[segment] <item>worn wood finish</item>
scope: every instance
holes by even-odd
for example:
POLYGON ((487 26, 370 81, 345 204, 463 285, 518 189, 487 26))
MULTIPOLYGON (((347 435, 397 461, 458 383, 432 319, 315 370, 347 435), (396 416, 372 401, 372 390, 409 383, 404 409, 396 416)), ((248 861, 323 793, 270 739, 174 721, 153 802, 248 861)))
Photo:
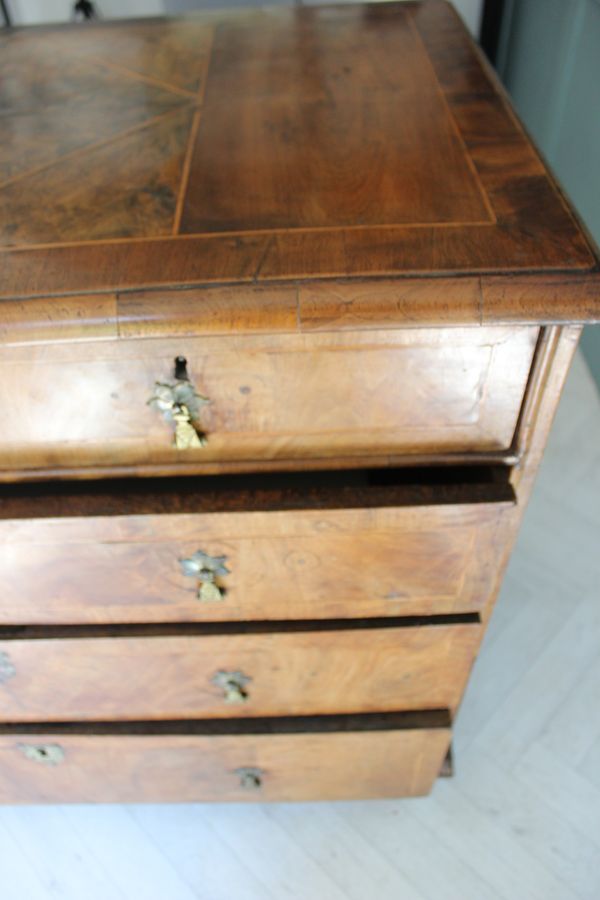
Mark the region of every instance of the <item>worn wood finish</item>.
POLYGON ((6 347, 1 364, 0 403, 11 426, 0 442, 0 470, 11 480, 19 470, 94 467, 128 466, 193 464, 200 473, 204 464, 262 460, 324 459, 401 454, 506 450, 511 444, 537 336, 537 328, 506 329, 473 329, 352 332, 305 335, 256 335, 140 341, 6 347), (198 423, 208 436, 207 446, 181 451, 174 449, 172 428, 149 403, 156 382, 172 381, 174 357, 181 355, 188 360, 188 373, 197 390, 212 402, 203 408, 198 423), (24 391, 29 399, 23 410, 24 391))
POLYGON ((491 591, 482 613, 486 625, 493 611, 495 601, 524 514, 529 500, 543 455, 567 374, 581 334, 581 326, 544 328, 537 351, 535 363, 523 408, 518 437, 518 450, 522 463, 511 471, 511 483, 515 490, 518 501, 511 527, 507 530, 504 541, 498 541, 503 551, 497 556, 496 585, 491 591))
POLYGON ((505 322, 542 322, 552 324, 591 323, 600 321, 600 278, 593 281, 575 276, 543 276, 535 279, 516 276, 508 280, 493 276, 481 278, 482 304, 482 323, 505 322))
POLYGON ((218 12, 182 20, 15 32, 0 37, 0 403, 5 419, 0 454, 0 799, 304 799, 410 795, 428 790, 448 747, 450 731, 534 478, 578 332, 574 325, 600 319, 600 268, 598 254, 512 112, 507 99, 448 3, 423 2, 218 12), (171 427, 147 404, 156 383, 172 379, 175 356, 185 356, 195 388, 210 398, 195 422, 209 437, 205 447, 176 452, 171 427), (198 598, 199 578, 181 574, 181 560, 199 551, 225 559, 216 584, 198 598), (246 766, 252 795, 233 783, 246 766))
MULTIPOLYGON (((152 622, 220 622, 258 620, 290 620, 438 614, 477 611, 486 603, 493 581, 498 535, 515 517, 512 503, 434 505, 442 495, 432 491, 432 502, 419 506, 377 508, 385 493, 393 504, 393 488, 366 491, 372 505, 359 509, 278 511, 266 512, 142 515, 134 516, 130 496, 122 497, 122 514, 104 518, 76 515, 77 497, 71 503, 71 518, 57 519, 54 503, 48 510, 49 518, 0 521, 0 581, 2 585, 1 624, 152 622), (225 556, 228 573, 216 579, 223 593, 221 600, 203 601, 199 595, 199 580, 183 573, 181 561, 200 550, 214 557, 225 556)), ((30 501, 30 515, 44 515, 44 498, 36 497, 30 501)), ((10 516, 11 501, 3 502, 4 515, 10 516)))
POLYGON ((444 728, 372 732, 245 735, 231 736, 60 735, 48 734, 41 728, 37 734, 0 734, 0 803, 132 802, 280 801, 359 799, 416 796, 428 793, 439 771, 449 743, 449 731, 444 728), (34 761, 25 755, 25 747, 60 746, 65 758, 57 765, 34 761), (260 786, 242 787, 240 768, 260 771, 260 786))
MULTIPOLYGON (((325 281, 301 284, 298 289, 299 319, 301 331, 365 328, 412 328, 428 324, 450 326, 463 324, 526 323, 597 321, 600 317, 600 280, 591 280, 583 276, 547 275, 535 277, 517 275, 446 278, 420 278, 386 279, 358 282, 325 281)), ((169 327, 165 319, 164 329, 169 327)), ((190 296, 189 305, 194 304, 190 296)))
POLYGON ((49 241, 78 241, 84 228, 88 240, 102 240, 115 234, 137 236, 145 234, 158 235, 170 232, 176 208, 178 189, 184 165, 186 143, 194 115, 194 108, 184 105, 167 114, 152 119, 142 127, 51 167, 12 181, 0 189, 0 218, 11 236, 9 241, 30 242, 33 236, 44 233, 49 241), (44 204, 33 204, 36 196, 44 196, 44 204), (69 195, 69 204, 64 203, 65 195, 69 195))
POLYGON ((289 285, 273 286, 207 288, 190 291, 165 291, 141 292, 119 295, 117 307, 117 324, 119 337, 141 339, 166 336, 189 337, 200 335, 293 332, 300 330, 296 287, 289 285))
POLYGON ((537 360, 523 412, 523 419, 520 431, 520 449, 525 461, 524 465, 513 471, 511 480, 518 494, 520 504, 524 507, 530 495, 535 477, 545 449, 551 427, 567 374, 581 335, 581 327, 576 325, 568 327, 544 329, 543 339, 538 349, 537 360))
MULTIPOLYGON (((597 280, 598 260, 449 4, 426 0, 422 2, 212 13, 179 22, 123 23, 80 30, 66 28, 15 34, 4 39, 1 68, 4 105, 0 197, 4 297, 201 284, 250 283, 268 280, 387 277, 417 275, 567 273, 581 278, 584 295, 597 280), (39 194, 52 199, 39 207, 39 194)), ((501 304, 507 316, 522 311, 523 287, 505 281, 501 304)), ((557 321, 582 308, 577 292, 550 303, 557 321)))
POLYGON ((600 284, 582 276, 546 276, 535 278, 531 276, 379 279, 359 282, 331 281, 270 285, 242 285, 172 290, 133 291, 128 293, 2 301, 0 307, 0 341, 4 344, 22 344, 81 341, 108 338, 190 337, 199 335, 389 329, 492 324, 537 324, 546 322, 593 321, 600 319, 600 284))
POLYGON ((0 345, 20 344, 24 345, 54 342, 65 342, 86 340, 111 339, 118 338, 117 307, 117 297, 113 294, 100 294, 96 295, 66 297, 51 300, 43 299, 4 301, 0 308, 0 345))
POLYGON ((239 635, 0 640, 0 707, 2 720, 10 722, 165 719, 209 717, 300 715, 454 708, 458 704, 480 639, 479 624, 452 624, 401 628, 239 635), (246 685, 247 699, 243 703, 226 702, 224 689, 212 681, 218 672, 240 672, 251 680, 246 685), (49 684, 53 695, 49 703, 49 684))
MULTIPOLYGON (((221 462, 204 463, 200 474, 207 477, 224 474, 228 476, 255 473, 266 474, 300 472, 344 471, 368 468, 379 469, 405 467, 411 469, 417 466, 461 466, 465 464, 486 466, 499 464, 510 466, 518 462, 518 456, 513 447, 506 450, 479 452, 440 452, 370 456, 351 456, 335 459, 335 468, 328 459, 316 458, 300 458, 293 460, 251 460, 239 462, 221 462)), ((54 480, 71 483, 101 480, 108 476, 120 481, 139 476, 156 478, 194 476, 199 474, 197 465, 179 462, 175 473, 172 464, 146 465, 140 469, 125 465, 113 464, 109 467, 95 466, 81 468, 76 465, 35 468, 2 472, 2 484, 22 483, 39 485, 54 480)))
POLYGON ((299 321, 302 331, 325 331, 347 329, 387 329, 421 327, 426 324, 439 325, 481 324, 481 290, 479 279, 466 277, 457 279, 442 278, 438 280, 426 279, 381 280, 361 283, 333 282, 317 282, 301 285, 298 290, 299 321))
MULTIPOLYGON (((106 180, 110 174, 96 154, 104 148, 117 147, 125 134, 143 134, 149 124, 178 109, 190 108, 194 100, 163 78, 148 79, 125 73, 115 64, 119 45, 130 45, 129 65, 135 67, 147 60, 151 65, 170 52, 172 65, 182 74, 185 63, 191 76, 190 59, 176 59, 176 53, 182 51, 185 28, 174 22, 158 28, 139 25, 114 29, 97 29, 95 41, 89 31, 76 33, 75 29, 20 30, 2 43, 2 124, 0 128, 0 180, 3 203, 2 234, 10 236, 12 223, 12 244, 20 244, 32 228, 47 228, 62 240, 61 223, 83 226, 84 212, 72 198, 60 208, 46 209, 46 218, 13 223, 11 202, 15 200, 28 204, 31 211, 42 206, 35 199, 35 186, 58 187, 61 173, 75 172, 78 163, 96 160, 96 180, 103 170, 106 180), (158 52, 153 54, 144 46, 140 32, 153 33, 158 52), (16 193, 17 184, 21 186, 20 198, 16 193)), ((210 37, 210 28, 203 36, 196 28, 194 55, 197 69, 204 68, 210 37)), ((152 137, 146 133, 146 147, 151 151, 152 137)), ((154 167, 150 160, 147 172, 151 173, 154 167)))
POLYGON ((491 223, 494 217, 449 116, 441 92, 437 92, 429 61, 403 10, 396 10, 390 28, 390 17, 371 10, 371 20, 362 27, 360 11, 329 8, 290 20, 289 14, 265 16, 260 23, 245 19, 226 23, 215 35, 204 109, 205 120, 195 140, 181 226, 182 233, 287 229, 337 228, 354 225, 491 223), (235 144, 223 138, 236 133, 235 144))
POLYGON ((581 333, 581 325, 548 327, 542 329, 520 418, 515 441, 516 464, 510 470, 510 482, 516 492, 517 504, 510 518, 505 517, 496 534, 496 556, 491 588, 481 612, 482 618, 486 626, 493 611, 502 582, 537 475, 563 388, 581 333))
MULTIPOLYGON (((125 898, 139 895, 140 871, 160 884, 160 896, 176 897, 191 888, 193 898, 207 894, 244 900, 280 897, 283 882, 301 896, 309 882, 314 897, 356 900, 371 896, 376 883, 380 900, 414 897, 430 900, 434 884, 439 897, 508 900, 507 884, 515 884, 515 895, 542 892, 542 898, 595 897, 598 881, 597 811, 600 807, 599 745, 600 707, 594 700, 600 677, 598 604, 600 507, 597 452, 600 441, 600 398, 581 354, 577 354, 559 409, 509 577, 454 731, 455 778, 434 784, 433 797, 428 802, 280 805, 179 807, 137 806, 91 809, 86 805, 70 809, 12 807, 0 809, 0 818, 6 831, 19 836, 19 848, 9 840, 2 844, 0 869, 15 887, 18 900, 27 886, 27 900, 45 900, 51 876, 78 900, 78 890, 71 886, 75 850, 87 900, 104 900, 119 891, 125 898), (432 835, 440 836, 432 864, 432 835), (277 844, 282 855, 268 852, 277 844)), ((387 769, 396 757, 392 755, 381 764, 387 769)))

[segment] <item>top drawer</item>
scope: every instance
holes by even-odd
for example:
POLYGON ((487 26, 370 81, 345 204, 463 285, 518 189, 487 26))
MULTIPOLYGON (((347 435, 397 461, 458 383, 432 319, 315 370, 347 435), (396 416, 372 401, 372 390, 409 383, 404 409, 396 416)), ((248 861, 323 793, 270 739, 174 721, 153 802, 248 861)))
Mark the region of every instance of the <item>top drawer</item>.
MULTIPOLYGON (((253 334, 172 339, 116 340, 3 347, 0 363, 0 407, 5 425, 0 440, 0 477, 6 479, 57 473, 108 474, 117 470, 208 472, 295 460, 360 459, 366 456, 373 462, 406 455, 499 451, 510 447, 538 335, 537 327, 472 327, 464 328, 355 331, 313 334, 253 334), (190 413, 196 431, 206 436, 205 445, 176 449, 172 410, 162 411, 149 402, 160 384, 187 385, 176 401, 193 408, 192 390, 209 399, 190 413), (174 358, 183 357, 188 365, 179 364, 176 377, 174 358)), ((193 426, 179 418, 179 434, 185 444, 193 426)))

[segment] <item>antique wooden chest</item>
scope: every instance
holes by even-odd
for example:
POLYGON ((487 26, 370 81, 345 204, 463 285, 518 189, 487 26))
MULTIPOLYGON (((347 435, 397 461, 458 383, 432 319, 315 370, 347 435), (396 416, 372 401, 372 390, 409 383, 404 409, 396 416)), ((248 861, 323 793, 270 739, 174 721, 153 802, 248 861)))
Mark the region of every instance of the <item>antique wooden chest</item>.
POLYGON ((402 796, 427 793, 447 760, 452 726, 526 504, 582 322, 599 318, 599 259, 450 4, 428 1, 211 13, 191 18, 14 31, 0 36, 0 697, 0 801, 280 800, 402 796))

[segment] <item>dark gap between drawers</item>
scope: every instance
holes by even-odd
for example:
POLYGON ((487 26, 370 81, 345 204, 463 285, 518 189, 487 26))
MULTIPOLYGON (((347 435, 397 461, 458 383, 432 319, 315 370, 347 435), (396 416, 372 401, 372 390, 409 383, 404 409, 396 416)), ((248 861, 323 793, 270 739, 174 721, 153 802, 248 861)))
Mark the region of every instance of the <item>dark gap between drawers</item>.
POLYGON ((106 638, 115 639, 133 637, 197 636, 222 635, 284 633, 394 629, 470 624, 481 624, 479 613, 457 613, 440 615, 403 617, 377 617, 357 619, 303 620, 273 620, 218 622, 148 623, 104 625, 42 625, 0 626, 0 641, 21 640, 106 638))
POLYGON ((240 719, 209 719, 117 722, 95 721, 78 722, 0 723, 0 734, 86 735, 236 735, 324 733, 344 732, 431 729, 448 729, 451 725, 450 712, 446 709, 403 712, 246 718, 240 719))
POLYGON ((338 471, 280 472, 248 475, 180 476, 148 480, 137 478, 87 482, 83 481, 41 482, 0 485, 0 519, 28 519, 175 514, 204 514, 264 511, 348 509, 483 503, 516 503, 516 497, 510 482, 511 469, 501 464, 451 467, 356 469, 338 471))

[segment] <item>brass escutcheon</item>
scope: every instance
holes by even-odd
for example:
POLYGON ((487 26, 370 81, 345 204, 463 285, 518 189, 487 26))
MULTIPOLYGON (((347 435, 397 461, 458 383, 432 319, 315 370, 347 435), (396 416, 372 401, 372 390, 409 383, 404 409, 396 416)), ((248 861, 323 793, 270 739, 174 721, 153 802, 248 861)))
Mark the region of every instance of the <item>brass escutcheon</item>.
POLYGON ((229 574, 230 570, 226 566, 227 556, 211 556, 199 549, 191 557, 179 560, 184 575, 196 578, 199 583, 197 594, 198 599, 203 602, 218 602, 223 600, 225 593, 225 589, 218 585, 216 579, 229 574))
POLYGON ((182 357, 177 357, 175 361, 174 374, 175 378, 174 382, 155 382, 153 397, 148 400, 148 404, 160 411, 168 422, 174 426, 174 446, 179 450, 203 447, 207 441, 206 435, 200 427, 198 421, 202 407, 211 402, 208 398, 198 393, 187 376, 187 361, 182 357))
POLYGON ((248 699, 248 692, 245 686, 251 681, 250 677, 239 671, 228 671, 220 670, 211 679, 212 683, 223 690, 225 702, 231 704, 240 704, 245 703, 248 699))
POLYGON ((258 790, 262 785, 262 777, 264 773, 260 768, 250 767, 242 767, 235 770, 235 774, 239 775, 240 781, 240 785, 243 789, 250 790, 258 790))
POLYGON ((57 744, 20 744, 19 748, 26 758, 39 763, 51 766, 57 765, 63 761, 65 757, 65 753, 62 747, 57 744))

